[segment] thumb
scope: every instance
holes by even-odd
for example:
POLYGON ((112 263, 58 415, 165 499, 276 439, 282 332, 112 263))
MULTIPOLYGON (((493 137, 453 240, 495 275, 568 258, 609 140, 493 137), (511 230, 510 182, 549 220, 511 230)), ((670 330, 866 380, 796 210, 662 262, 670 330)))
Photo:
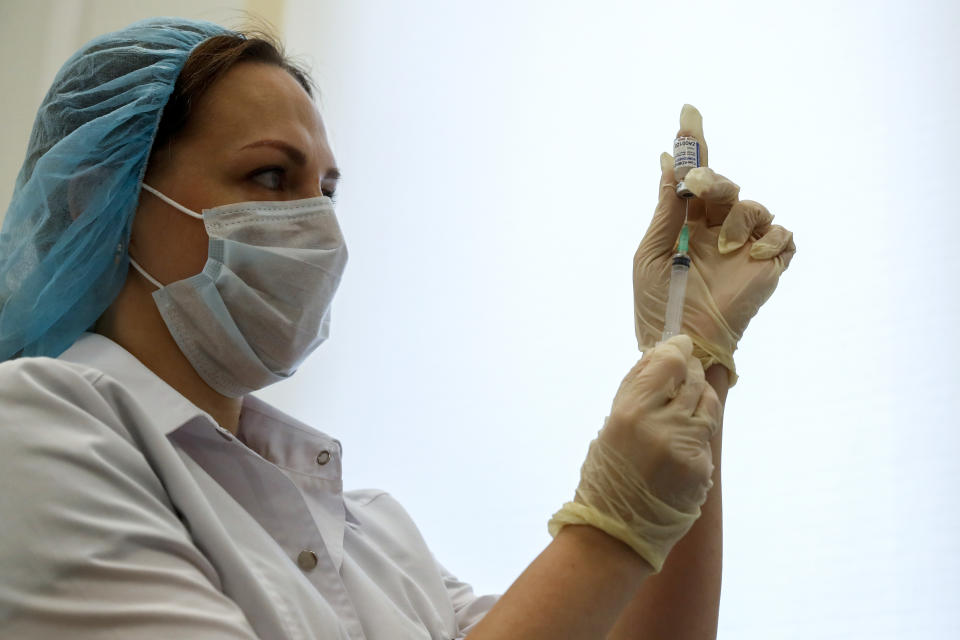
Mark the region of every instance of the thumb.
POLYGON ((685 215, 685 203, 676 193, 676 182, 674 174, 674 159, 669 153, 662 153, 660 157, 661 171, 658 202, 650 225, 642 241, 638 252, 650 258, 672 252, 682 227, 685 215))

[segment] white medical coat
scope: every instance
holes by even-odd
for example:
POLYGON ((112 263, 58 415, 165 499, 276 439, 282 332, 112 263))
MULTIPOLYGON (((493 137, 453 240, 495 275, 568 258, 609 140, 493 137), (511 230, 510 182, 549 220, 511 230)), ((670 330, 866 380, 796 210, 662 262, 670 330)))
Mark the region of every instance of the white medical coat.
POLYGON ((0 363, 0 638, 143 639, 171 638, 210 639, 450 639, 463 637, 496 602, 497 596, 480 596, 437 563, 411 518, 395 499, 381 490, 342 491, 340 442, 287 416, 252 396, 245 399, 237 437, 232 436, 118 345, 97 334, 85 334, 58 359, 26 358, 0 363))

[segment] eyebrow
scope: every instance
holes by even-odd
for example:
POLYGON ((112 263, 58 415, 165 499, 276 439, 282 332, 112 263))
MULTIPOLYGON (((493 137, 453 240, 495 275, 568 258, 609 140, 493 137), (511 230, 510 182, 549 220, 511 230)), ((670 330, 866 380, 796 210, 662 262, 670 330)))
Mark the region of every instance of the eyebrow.
MULTIPOLYGON (((304 153, 295 147, 281 140, 269 139, 264 139, 243 146, 240 150, 266 146, 275 148, 280 150, 287 154, 293 162, 299 166, 306 164, 306 157, 304 153)), ((340 171, 334 167, 326 171, 323 179, 331 179, 338 180, 341 176, 340 171)))

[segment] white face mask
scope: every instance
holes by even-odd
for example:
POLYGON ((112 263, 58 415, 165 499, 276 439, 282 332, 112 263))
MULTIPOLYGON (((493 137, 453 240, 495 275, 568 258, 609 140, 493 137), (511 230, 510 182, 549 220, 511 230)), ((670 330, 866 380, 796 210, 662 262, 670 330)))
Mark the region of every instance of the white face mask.
POLYGON ((330 199, 324 196, 300 200, 272 202, 243 202, 204 210, 202 215, 191 211, 144 183, 143 188, 186 214, 203 219, 209 238, 208 259, 201 274, 163 286, 130 257, 131 264, 159 289, 152 295, 173 338, 199 375, 215 390, 228 397, 239 397, 292 375, 305 358, 327 338, 331 303, 346 263, 347 251, 330 199))

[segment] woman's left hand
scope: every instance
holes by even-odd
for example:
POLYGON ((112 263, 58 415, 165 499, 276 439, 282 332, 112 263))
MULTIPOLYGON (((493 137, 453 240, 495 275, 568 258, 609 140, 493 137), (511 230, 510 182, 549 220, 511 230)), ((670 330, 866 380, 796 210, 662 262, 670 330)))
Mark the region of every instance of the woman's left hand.
POLYGON ((702 167, 688 171, 684 183, 697 196, 687 201, 677 196, 672 157, 665 153, 661 156, 661 176, 659 200, 651 224, 634 257, 634 290, 636 330, 640 350, 647 351, 659 341, 663 330, 671 266, 688 201, 689 255, 691 261, 684 307, 682 331, 693 339, 695 350, 705 369, 718 362, 730 370, 731 386, 737 379, 733 354, 746 327, 759 308, 772 294, 796 251, 792 233, 781 226, 771 224, 773 216, 758 202, 739 200, 739 186, 706 167, 707 153, 700 113, 690 105, 684 105, 679 135, 696 137, 701 143, 702 167))

